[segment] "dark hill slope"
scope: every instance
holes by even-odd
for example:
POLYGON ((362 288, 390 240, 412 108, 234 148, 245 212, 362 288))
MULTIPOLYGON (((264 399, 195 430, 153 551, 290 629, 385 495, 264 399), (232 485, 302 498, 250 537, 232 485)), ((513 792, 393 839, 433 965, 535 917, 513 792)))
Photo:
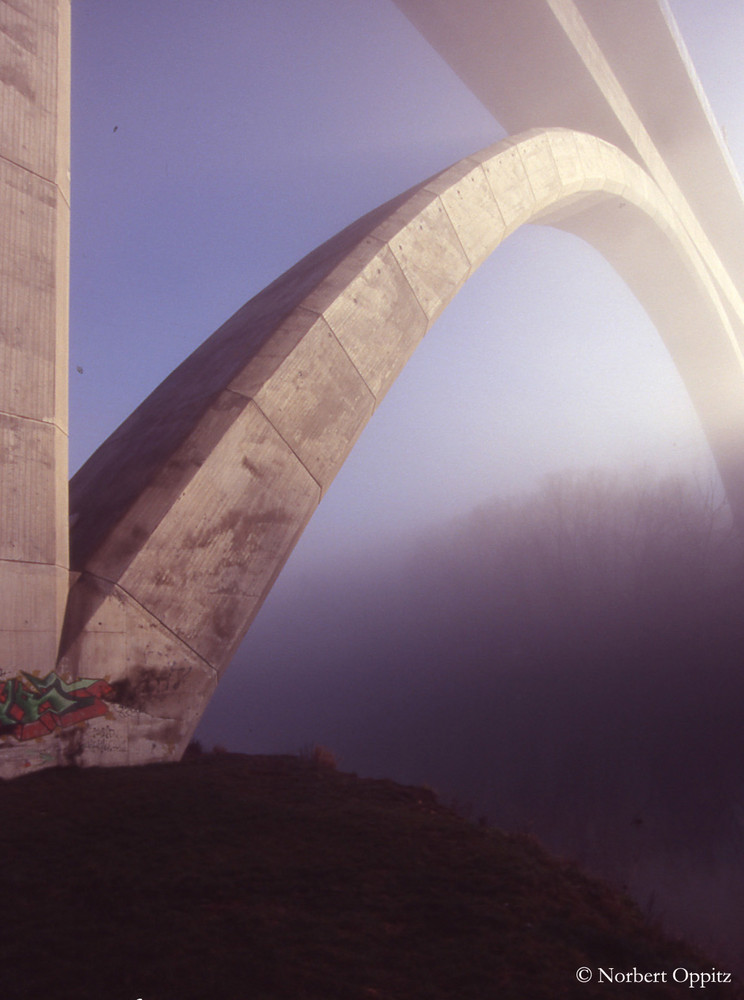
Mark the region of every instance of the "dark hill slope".
MULTIPOLYGON (((47 771, 0 786, 3 921, 0 991, 5 1000, 334 1000, 440 1000, 593 998, 690 997, 689 983, 672 984, 673 969, 711 970, 685 946, 666 941, 625 898, 547 855, 533 840, 471 825, 438 803, 431 791, 337 773, 332 767, 296 758, 206 754, 181 764, 132 769, 47 771), (667 984, 597 983, 600 968, 629 973, 634 969, 667 974, 667 984), (578 984, 575 971, 583 965, 594 971, 592 983, 578 984)), ((742 997, 736 985, 708 985, 703 997, 742 997)))

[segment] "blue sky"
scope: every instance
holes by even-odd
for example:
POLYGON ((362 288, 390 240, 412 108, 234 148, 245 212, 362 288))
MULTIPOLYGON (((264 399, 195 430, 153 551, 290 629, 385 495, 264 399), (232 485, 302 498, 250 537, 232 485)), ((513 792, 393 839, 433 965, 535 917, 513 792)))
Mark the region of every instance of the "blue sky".
MULTIPOLYGON (((73 196, 71 336, 71 472, 185 356, 252 295, 328 236, 390 196, 503 135, 501 128, 388 0, 348 3, 329 0, 120 0, 115 4, 77 0, 73 6, 73 196)), ((656 465, 710 474, 710 460, 693 412, 669 358, 642 310, 601 258, 571 235, 529 226, 512 236, 473 278, 432 330, 372 421, 310 524, 288 568, 358 558, 360 552, 394 546, 421 526, 471 508, 496 493, 528 489, 547 471, 567 467, 656 465)), ((744 41, 744 9, 733 0, 674 0, 673 9, 735 159, 744 162, 740 64, 744 41)))

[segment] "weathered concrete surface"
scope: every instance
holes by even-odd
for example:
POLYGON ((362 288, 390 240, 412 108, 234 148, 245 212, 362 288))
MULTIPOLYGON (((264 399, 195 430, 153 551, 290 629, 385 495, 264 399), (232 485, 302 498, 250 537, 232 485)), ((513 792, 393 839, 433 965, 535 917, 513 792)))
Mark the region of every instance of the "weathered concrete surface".
POLYGON ((68 588, 67 461, 67 336, 69 232, 69 102, 70 0, 39 0, 23 4, 0 1, 0 317, 0 638, 0 681, 23 670, 46 673, 54 668, 68 588))
MULTIPOLYGON (((744 369, 719 292, 684 225, 645 171, 613 146, 592 136, 556 129, 534 130, 464 160, 349 227, 249 302, 156 390, 73 479, 71 492, 73 568, 81 574, 71 593, 61 664, 66 676, 106 676, 115 689, 109 718, 88 724, 98 733, 95 752, 82 748, 81 762, 134 762, 181 753, 202 708, 308 520, 363 427, 435 317, 507 234, 529 221, 549 222, 582 234, 608 255, 655 317, 713 440, 744 435, 744 369), (707 388, 712 373, 716 391, 707 388)), ((727 485, 744 493, 740 459, 733 455, 727 485)))

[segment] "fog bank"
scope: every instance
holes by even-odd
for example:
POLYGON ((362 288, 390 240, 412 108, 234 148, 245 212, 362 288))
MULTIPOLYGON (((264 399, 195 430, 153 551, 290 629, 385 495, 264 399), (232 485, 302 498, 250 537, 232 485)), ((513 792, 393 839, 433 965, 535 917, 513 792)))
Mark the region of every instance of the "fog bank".
POLYGON ((734 928, 744 926, 740 708, 743 698, 742 544, 715 489, 683 480, 568 473, 548 479, 531 495, 497 500, 425 534, 398 554, 297 579, 283 589, 280 581, 217 693, 197 734, 203 742, 246 752, 291 752, 316 743, 331 748, 343 769, 433 786, 444 799, 505 828, 532 831, 554 850, 629 888, 650 914, 706 946, 717 959, 744 968, 744 957, 734 928))

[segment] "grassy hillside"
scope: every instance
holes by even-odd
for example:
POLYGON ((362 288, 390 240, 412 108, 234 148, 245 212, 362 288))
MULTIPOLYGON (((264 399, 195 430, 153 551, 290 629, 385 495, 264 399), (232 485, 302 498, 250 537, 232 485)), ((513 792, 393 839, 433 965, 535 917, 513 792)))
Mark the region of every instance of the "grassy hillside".
MULTIPOLYGON (((591 998, 690 997, 690 983, 672 984, 673 969, 710 972, 711 966, 683 945, 664 939, 625 898, 547 855, 533 840, 470 824, 439 804, 431 791, 342 774, 321 759, 216 755, 194 757, 181 764, 132 769, 48 771, 0 785, 0 850, 4 904, 0 994, 7 1000, 356 1000, 442 1000, 591 998), (600 968, 630 974, 634 970, 661 974, 655 984, 597 982, 600 968), (577 983, 576 970, 583 965, 593 971, 591 983, 577 983)), ((707 985, 704 997, 742 997, 738 985, 707 985)))

